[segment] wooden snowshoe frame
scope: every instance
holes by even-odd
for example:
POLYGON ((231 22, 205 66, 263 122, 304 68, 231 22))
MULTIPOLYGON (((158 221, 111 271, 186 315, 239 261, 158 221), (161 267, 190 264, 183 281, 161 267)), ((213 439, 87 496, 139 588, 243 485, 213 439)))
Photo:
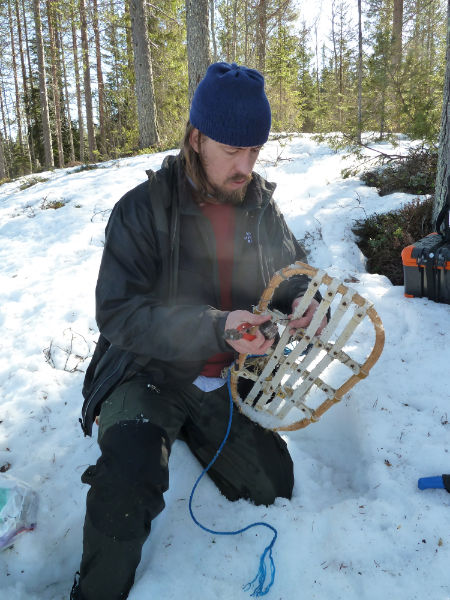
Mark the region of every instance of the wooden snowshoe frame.
POLYGON ((281 282, 296 275, 306 275, 310 280, 307 290, 295 310, 294 319, 302 316, 320 287, 322 299, 308 327, 297 331, 293 337, 289 333, 289 328, 285 327, 278 341, 266 356, 252 356, 241 354, 230 370, 230 384, 233 400, 243 413, 268 429, 286 431, 291 431, 303 428, 316 421, 360 380, 366 377, 380 356, 384 345, 384 329, 380 318, 371 303, 346 285, 322 271, 299 261, 275 273, 254 312, 258 314, 272 314, 272 320, 281 325, 287 324, 287 315, 269 308, 274 292, 281 282), (364 321, 370 321, 374 330, 373 345, 363 363, 353 359, 343 348, 358 345, 358 340, 352 337, 355 330, 364 321), (325 381, 323 372, 330 366, 334 368, 334 362, 349 368, 350 376, 336 388, 325 381), (239 396, 238 384, 243 379, 254 382, 244 399, 239 396), (312 391, 320 389, 320 403, 314 408, 307 405, 312 391), (331 315, 328 323, 319 335, 315 334, 334 300, 331 315))

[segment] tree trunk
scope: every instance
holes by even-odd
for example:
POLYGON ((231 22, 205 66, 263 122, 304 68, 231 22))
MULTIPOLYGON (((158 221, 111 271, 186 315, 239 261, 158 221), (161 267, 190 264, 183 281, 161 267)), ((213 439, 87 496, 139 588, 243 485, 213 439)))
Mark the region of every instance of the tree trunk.
POLYGON ((336 37, 335 26, 335 20, 336 16, 335 9, 335 1, 333 0, 332 4, 331 25, 331 32, 333 48, 334 64, 334 75, 337 84, 338 82, 338 77, 337 73, 338 65, 338 57, 336 37))
POLYGON ((232 36, 232 62, 236 62, 237 46, 237 0, 233 0, 233 13, 232 36))
POLYGON ((257 8, 257 23, 256 40, 257 62, 257 67, 260 72, 264 74, 265 72, 266 50, 267 24, 267 0, 259 0, 257 8))
POLYGON ((89 159, 92 163, 95 158, 96 145, 93 115, 92 95, 89 59, 89 50, 87 30, 87 20, 86 9, 84 0, 79 0, 81 27, 82 53, 84 80, 84 91, 86 116, 88 139, 89 159))
POLYGON ((217 62, 218 58, 217 45, 215 30, 215 5, 214 0, 210 0, 210 28, 213 47, 213 56, 212 58, 213 62, 217 62))
MULTIPOLYGON (((279 76, 278 79, 278 85, 279 115, 280 122, 282 118, 283 96, 283 78, 281 75, 283 67, 281 56, 278 71, 279 76)), ((280 46, 282 43, 282 24, 281 13, 279 13, 277 18, 278 24, 278 37, 280 41, 280 46)))
POLYGON ((222 3, 222 20, 221 43, 223 59, 227 62, 231 62, 231 35, 232 25, 230 16, 231 8, 230 8, 232 0, 227 0, 222 3))
POLYGON ((30 87, 33 88, 33 76, 31 62, 30 54, 29 41, 27 21, 27 16, 25 6, 25 0, 22 0, 22 9, 24 28, 26 44, 27 61, 28 69, 29 73, 30 87))
POLYGON ((315 73, 316 77, 317 102, 317 107, 320 107, 321 103, 320 84, 320 73, 319 62, 318 39, 318 19, 315 20, 314 27, 315 53, 316 65, 315 73))
POLYGON ((58 63, 59 61, 56 50, 55 29, 54 27, 55 23, 52 7, 52 2, 55 0, 47 0, 47 11, 48 25, 50 44, 51 63, 52 83, 53 98, 55 115, 56 136, 58 155, 58 165, 61 169, 64 165, 64 154, 62 136, 61 113, 61 105, 60 100, 61 94, 59 82, 59 68, 58 63))
POLYGON ((249 11, 248 0, 245 0, 244 11, 244 20, 245 24, 244 29, 244 64, 249 66, 249 54, 250 56, 249 47, 249 11))
POLYGON ((384 139, 386 120, 386 106, 387 86, 385 81, 382 82, 381 97, 380 112, 379 135, 379 141, 382 141, 384 139))
POLYGON ((211 61, 209 48, 208 7, 208 0, 186 0, 186 18, 187 40, 188 72, 189 85, 188 86, 188 97, 190 105, 195 91, 199 83, 204 76, 211 61))
POLYGON ((159 136, 157 126, 156 107, 154 93, 152 64, 148 32, 147 21, 146 4, 145 0, 130 0, 130 10, 131 24, 134 52, 134 68, 136 81, 135 84, 137 104, 139 135, 139 146, 141 149, 153 146, 159 142, 159 136))
POLYGON ((78 48, 76 27, 75 20, 75 16, 72 8, 71 20, 72 22, 72 40, 74 64, 75 80, 77 104, 78 118, 79 142, 79 159, 83 164, 84 160, 84 123, 82 107, 81 89, 79 71, 78 48))
MULTIPOLYGON (((3 146, 4 158, 5 164, 6 176, 9 176, 9 166, 11 163, 11 156, 9 140, 11 140, 11 133, 9 121, 6 116, 5 107, 6 102, 5 93, 6 88, 0 61, 0 108, 2 120, 3 142, 3 146), (9 130, 9 136, 7 135, 9 130)), ((2 135, 0 132, 0 138, 2 135)))
POLYGON ((343 126, 343 111, 344 89, 344 76, 343 53, 344 40, 343 31, 343 21, 344 19, 343 6, 344 5, 340 4, 339 9, 340 12, 339 17, 339 81, 339 123, 341 130, 343 126))
MULTIPOLYGON (((31 132, 32 131, 31 124, 31 97, 30 90, 28 86, 25 62, 25 55, 23 49, 23 45, 22 26, 21 22, 19 4, 18 0, 15 0, 15 9, 19 43, 19 51, 21 62, 25 109, 27 128, 26 136, 30 154, 31 166, 31 170, 32 172, 35 165, 35 156, 33 138, 31 132)), ((23 15, 25 24, 25 12, 23 15)), ((31 80, 30 83, 32 85, 31 80)))
POLYGON ((93 0, 93 26, 95 38, 96 58, 98 93, 98 102, 99 118, 100 132, 99 141, 100 151, 103 155, 107 155, 106 144, 106 132, 105 111, 104 88, 104 84, 101 60, 101 55, 100 38, 98 20, 98 4, 97 0, 93 0))
POLYGON ((130 4, 130 0, 125 0, 126 34, 127 56, 128 69, 131 75, 133 87, 135 84, 134 59, 134 54, 132 38, 131 29, 131 19, 130 4))
POLYGON ((393 67, 397 68, 400 66, 402 58, 402 43, 403 21, 403 0, 394 0, 393 15, 392 40, 391 44, 392 46, 392 58, 391 63, 393 67))
POLYGON ((45 159, 44 157, 45 166, 49 168, 54 167, 54 161, 52 147, 52 141, 50 125, 46 79, 46 73, 42 35, 41 15, 40 10, 40 4, 39 0, 33 0, 33 8, 35 23, 35 30, 39 69, 39 83, 40 93, 41 115, 43 134, 45 159))
POLYGON ((32 162, 27 138, 23 139, 23 133, 21 107, 22 103, 21 101, 18 81, 16 55, 14 33, 14 27, 11 8, 11 2, 8 0, 8 13, 10 28, 10 35, 13 73, 15 92, 17 125, 18 137, 21 155, 21 162, 25 159, 27 163, 27 167, 28 172, 32 172, 32 162))
POLYGON ((447 179, 450 174, 450 0, 447 0, 447 35, 446 58, 446 67, 443 98, 443 102, 439 141, 438 158, 435 195, 433 207, 433 221, 435 221, 445 201, 448 190, 447 183, 447 179))
POLYGON ((8 140, 8 132, 7 121, 5 111, 5 103, 4 96, 6 88, 1 67, 0 68, 0 107, 2 118, 4 141, 8 140))
POLYGON ((361 0, 358 0, 358 109, 357 132, 357 139, 359 143, 361 143, 362 129, 362 81, 363 59, 362 29, 362 13, 361 0))
MULTIPOLYGON (((120 62, 118 42, 117 25, 115 19, 111 18, 114 14, 114 0, 109 0, 110 27, 109 40, 113 61, 112 67, 113 81, 113 94, 118 96, 120 87, 120 80, 119 66, 120 62)), ((116 113, 113 118, 118 122, 113 128, 113 132, 109 131, 109 143, 111 148, 113 148, 113 152, 117 152, 122 142, 122 105, 120 101, 117 101, 116 108, 116 113)))
POLYGON ((0 133, 0 182, 7 177, 6 171, 5 154, 4 156, 3 138, 1 134, 0 133))
POLYGON ((75 156, 74 143, 72 129, 72 122, 70 110, 70 103, 67 76, 64 48, 62 37, 61 27, 59 25, 58 29, 57 46, 58 52, 61 58, 62 75, 63 79, 64 89, 65 107, 67 124, 69 143, 69 149, 70 155, 69 159, 72 164, 75 162, 75 156))

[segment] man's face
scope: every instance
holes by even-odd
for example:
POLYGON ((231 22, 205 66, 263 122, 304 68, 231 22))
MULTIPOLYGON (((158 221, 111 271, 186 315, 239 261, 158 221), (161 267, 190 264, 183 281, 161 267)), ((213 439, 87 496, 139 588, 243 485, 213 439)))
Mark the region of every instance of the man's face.
POLYGON ((237 147, 225 145, 215 141, 205 136, 201 136, 201 143, 199 143, 199 131, 195 129, 191 133, 190 142, 194 150, 199 153, 210 187, 212 196, 218 201, 224 203, 228 202, 233 203, 239 202, 243 199, 248 184, 251 180, 251 174, 262 146, 250 147, 237 147))

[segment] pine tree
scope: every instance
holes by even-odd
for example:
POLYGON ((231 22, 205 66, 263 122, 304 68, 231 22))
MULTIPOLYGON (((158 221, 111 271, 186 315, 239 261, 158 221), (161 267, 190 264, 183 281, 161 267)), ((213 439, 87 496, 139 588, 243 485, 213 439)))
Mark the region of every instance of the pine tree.
POLYGON ((157 110, 155 101, 153 77, 153 70, 147 22, 147 17, 146 4, 145 0, 130 0, 130 6, 131 26, 133 42, 134 58, 135 82, 139 131, 139 145, 140 149, 149 148, 159 143, 159 135, 157 125, 157 110))
POLYGON ((310 28, 309 30, 303 22, 298 32, 298 40, 295 54, 295 58, 298 71, 297 80, 298 91, 297 100, 301 122, 301 131, 306 132, 313 132, 315 129, 315 115, 317 107, 317 99, 318 95, 317 84, 314 71, 312 64, 313 55, 310 49, 310 28))
POLYGON ((44 51, 42 35, 42 24, 40 6, 39 0, 33 0, 33 8, 35 23, 36 41, 39 69, 40 108, 41 114, 42 127, 44 146, 44 165, 49 168, 54 167, 54 162, 52 146, 52 137, 50 127, 50 123, 48 101, 46 67, 44 59, 44 51))
POLYGON ((16 120, 18 135, 17 159, 21 166, 21 171, 26 172, 31 172, 32 168, 32 164, 30 151, 27 138, 23 136, 22 113, 22 107, 21 96, 19 88, 19 82, 16 57, 16 46, 14 34, 15 29, 12 15, 11 0, 8 0, 8 14, 10 29, 10 34, 12 61, 12 67, 15 92, 15 104, 16 120))
MULTIPOLYGON (((68 146, 69 161, 72 165, 75 161, 75 151, 72 127, 72 122, 70 108, 69 86, 67 74, 66 62, 66 58, 64 50, 63 33, 61 23, 61 12, 57 11, 56 17, 58 25, 57 29, 58 33, 56 40, 57 51, 60 58, 61 71, 61 75, 63 94, 62 101, 63 99, 64 108, 62 116, 63 141, 64 147, 68 146)), ((70 20, 70 13, 66 15, 68 20, 70 20)))
POLYGON ((361 0, 358 0, 358 63, 357 67, 358 85, 358 107, 357 130, 357 141, 360 145, 362 142, 362 89, 363 67, 363 47, 362 24, 362 5, 361 0))
POLYGON ((152 53, 155 99, 158 109, 158 128, 163 146, 178 146, 183 135, 189 113, 188 92, 188 66, 186 40, 185 0, 163 0, 158 4, 159 10, 151 6, 150 27, 151 38, 154 45, 152 53))
POLYGON ((299 88, 298 83, 299 65, 297 61, 298 55, 298 37, 289 32, 298 15, 292 10, 287 11, 284 2, 279 2, 276 7, 276 26, 269 42, 266 55, 266 84, 272 108, 272 130, 277 131, 300 131, 302 123, 302 114, 300 110, 299 88))
POLYGON ((92 0, 93 14, 93 18, 92 20, 94 32, 95 45, 98 99, 99 133, 99 146, 100 152, 103 156, 107 156, 107 137, 106 128, 105 105, 105 98, 102 62, 100 40, 98 5, 97 0, 92 0))
POLYGON ((215 4, 214 0, 209 0, 210 4, 209 3, 210 21, 210 33, 212 42, 213 50, 212 61, 217 63, 218 58, 217 43, 216 39, 215 16, 215 4))
POLYGON ((54 118, 56 133, 58 165, 61 169, 64 165, 64 154, 62 136, 61 105, 60 67, 59 62, 59 58, 56 47, 56 38, 57 34, 55 31, 56 20, 55 22, 54 0, 46 0, 47 12, 48 28, 50 47, 51 76, 53 98, 54 118))
POLYGON ((363 84, 366 98, 368 99, 367 114, 371 116, 368 126, 379 133, 379 139, 383 139, 387 131, 393 131, 393 117, 390 104, 391 100, 392 82, 391 72, 392 64, 392 0, 369 0, 368 27, 369 33, 368 40, 371 46, 371 51, 367 63, 368 76, 363 84))
POLYGON ((393 7, 393 13, 392 36, 391 44, 392 48, 391 56, 392 56, 391 62, 394 69, 399 67, 402 61, 403 31, 403 0, 394 0, 393 7))
POLYGON ((84 79, 84 92, 86 119, 88 139, 89 159, 92 163, 95 160, 97 147, 95 135, 91 85, 90 64, 88 34, 87 30, 88 26, 87 17, 87 13, 85 4, 85 0, 79 0, 80 21, 81 29, 82 53, 82 59, 84 79))
POLYGON ((27 127, 26 142, 29 149, 30 159, 30 172, 36 167, 36 163, 33 138, 31 134, 31 105, 30 100, 31 96, 29 87, 32 86, 32 80, 30 75, 30 82, 28 82, 27 72, 25 62, 25 55, 23 39, 23 29, 25 28, 26 45, 28 46, 28 41, 25 11, 21 16, 19 1, 15 0, 15 10, 18 38, 18 49, 20 58, 22 75, 23 96, 26 120, 27 127), (22 19, 23 17, 24 27, 22 24, 22 19))
POLYGON ((316 116, 317 127, 321 132, 339 131, 356 133, 358 112, 357 103, 357 54, 355 50, 356 42, 354 33, 355 29, 352 21, 348 3, 344 0, 334 0, 330 26, 330 46, 324 46, 322 52, 322 69, 320 75, 320 101, 316 116))
POLYGON ((267 6, 268 0, 258 0, 257 5, 255 8, 257 16, 256 37, 256 44, 257 66, 258 70, 264 74, 266 66, 266 56, 267 34, 267 29, 268 13, 267 6))
POLYGON ((209 11, 208 0, 186 0, 186 21, 187 43, 188 72, 189 82, 188 92, 190 105, 195 91, 199 83, 204 76, 211 61, 209 46, 209 11))
POLYGON ((436 141, 439 130, 439 123, 442 98, 442 82, 444 77, 445 61, 445 16, 440 1, 415 0, 413 13, 409 15, 409 31, 404 42, 404 53, 401 76, 395 78, 399 112, 399 130, 415 138, 425 139, 429 141, 436 141))
POLYGON ((0 132, 0 183, 4 180, 5 180, 7 176, 6 165, 4 150, 4 143, 2 134, 0 132))
POLYGON ((75 82, 76 96, 77 105, 78 123, 79 153, 79 161, 84 162, 85 145, 84 124, 82 105, 82 100, 79 65, 78 50, 77 27, 77 21, 74 2, 70 7, 70 18, 72 38, 73 60, 73 66, 75 82))
POLYGON ((433 207, 433 220, 436 220, 449 192, 448 183, 448 179, 450 175, 450 0, 447 0, 447 12, 446 23, 447 27, 446 44, 446 66, 443 97, 439 142, 439 147, 435 195, 433 207))

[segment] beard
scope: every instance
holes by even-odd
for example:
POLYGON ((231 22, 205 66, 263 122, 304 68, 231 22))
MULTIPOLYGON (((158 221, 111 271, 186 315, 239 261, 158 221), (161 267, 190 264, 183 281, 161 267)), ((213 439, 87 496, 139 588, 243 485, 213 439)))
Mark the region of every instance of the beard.
POLYGON ((225 181, 225 184, 235 181, 241 181, 245 178, 246 182, 242 187, 234 191, 230 191, 221 186, 215 186, 209 183, 211 190, 211 195, 218 204, 230 204, 234 206, 240 205, 243 202, 248 186, 252 179, 252 175, 244 176, 240 174, 236 174, 225 181))
POLYGON ((249 184, 252 179, 252 174, 247 175, 237 172, 226 179, 222 185, 215 185, 210 182, 206 174, 207 160, 206 154, 203 148, 200 148, 199 154, 199 160, 203 174, 204 179, 207 184, 207 197, 203 196, 204 200, 211 203, 224 204, 230 204, 235 206, 240 205, 243 201, 249 184), (229 191, 225 186, 230 183, 245 180, 245 183, 238 190, 229 191))

